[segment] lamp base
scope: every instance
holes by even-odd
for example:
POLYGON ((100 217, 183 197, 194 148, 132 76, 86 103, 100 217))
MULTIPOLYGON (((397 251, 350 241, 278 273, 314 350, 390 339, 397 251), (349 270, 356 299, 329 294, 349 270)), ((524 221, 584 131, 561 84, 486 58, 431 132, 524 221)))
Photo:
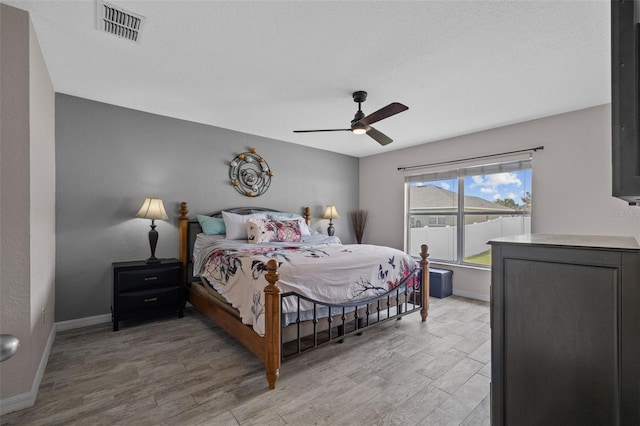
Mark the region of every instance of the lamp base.
POLYGON ((151 230, 149 232, 149 240, 151 252, 151 255, 146 261, 147 264, 151 264, 160 263, 160 259, 155 256, 155 252, 158 239, 158 232, 155 230, 156 226, 152 218, 151 230))
POLYGON ((335 234, 335 229, 332 224, 327 228, 327 232, 328 236, 334 236, 335 234))

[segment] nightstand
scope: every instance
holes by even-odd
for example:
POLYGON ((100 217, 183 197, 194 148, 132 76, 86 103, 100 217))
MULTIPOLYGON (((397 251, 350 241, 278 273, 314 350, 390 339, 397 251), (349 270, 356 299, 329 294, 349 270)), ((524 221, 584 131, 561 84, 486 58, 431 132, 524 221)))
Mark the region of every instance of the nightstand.
POLYGON ((182 319, 184 306, 183 287, 182 283, 183 277, 183 265, 178 259, 161 259, 160 263, 147 263, 143 261, 119 262, 113 263, 113 297, 112 311, 113 331, 119 331, 119 321, 133 317, 140 317, 162 312, 177 311, 178 317, 182 319))

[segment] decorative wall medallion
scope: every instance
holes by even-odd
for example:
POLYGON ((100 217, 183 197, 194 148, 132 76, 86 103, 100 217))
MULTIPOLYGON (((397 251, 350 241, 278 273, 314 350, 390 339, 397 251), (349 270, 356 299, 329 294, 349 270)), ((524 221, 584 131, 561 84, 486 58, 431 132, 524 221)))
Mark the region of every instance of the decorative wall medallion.
POLYGON ((237 155, 230 163, 229 176, 232 184, 237 191, 241 194, 250 197, 255 197, 264 194, 270 186, 271 178, 274 174, 270 169, 265 159, 256 153, 256 148, 251 148, 249 152, 245 152, 237 155))

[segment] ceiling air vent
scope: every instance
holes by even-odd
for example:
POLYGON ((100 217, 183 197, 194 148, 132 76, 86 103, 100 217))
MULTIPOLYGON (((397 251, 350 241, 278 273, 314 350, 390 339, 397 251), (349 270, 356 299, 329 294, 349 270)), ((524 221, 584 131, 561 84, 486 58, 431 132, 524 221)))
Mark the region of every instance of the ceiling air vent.
POLYGON ((140 15, 130 12, 101 0, 97 0, 96 5, 97 12, 96 21, 98 30, 115 35, 121 38, 127 39, 136 42, 140 43, 141 34, 146 18, 140 15))

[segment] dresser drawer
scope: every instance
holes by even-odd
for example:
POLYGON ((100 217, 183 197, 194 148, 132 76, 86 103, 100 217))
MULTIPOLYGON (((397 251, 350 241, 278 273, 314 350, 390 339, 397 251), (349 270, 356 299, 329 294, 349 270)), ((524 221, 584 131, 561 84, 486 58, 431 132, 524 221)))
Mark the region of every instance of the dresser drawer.
POLYGON ((156 288, 160 287, 177 286, 181 281, 181 272, 182 270, 180 265, 158 268, 123 270, 117 272, 117 281, 118 287, 116 291, 119 293, 140 290, 151 287, 156 288))
POLYGON ((155 309, 163 307, 173 307, 177 309, 181 300, 180 287, 166 287, 164 288, 121 293, 118 297, 118 310, 122 313, 138 312, 149 309, 155 309))

